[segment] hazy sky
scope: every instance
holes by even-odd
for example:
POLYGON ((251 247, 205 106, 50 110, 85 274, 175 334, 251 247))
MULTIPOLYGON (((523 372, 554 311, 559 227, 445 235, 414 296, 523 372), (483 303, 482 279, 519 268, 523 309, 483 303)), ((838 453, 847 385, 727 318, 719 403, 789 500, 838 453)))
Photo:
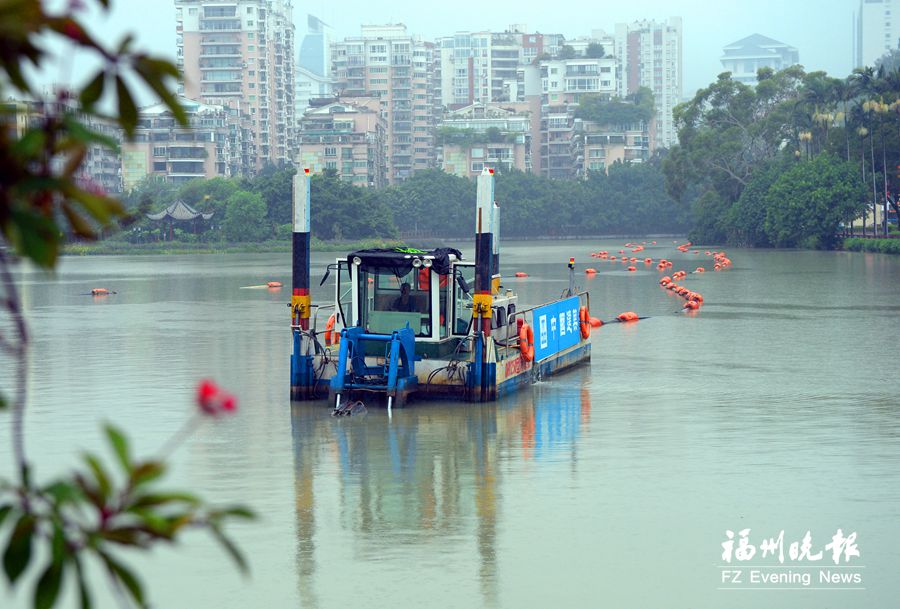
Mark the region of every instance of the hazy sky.
MULTIPOLYGON (((613 32, 615 23, 644 19, 663 20, 672 15, 683 18, 684 68, 684 95, 690 97, 696 89, 710 83, 722 69, 719 59, 723 46, 756 32, 799 48, 800 61, 807 70, 822 69, 836 76, 845 76, 851 71, 852 15, 860 0, 636 0, 600 1, 568 0, 560 3, 459 0, 435 3, 418 0, 394 0, 390 2, 372 2, 368 0, 347 0, 324 2, 297 2, 294 9, 299 44, 306 28, 306 13, 314 14, 334 28, 337 36, 359 35, 360 24, 405 23, 411 33, 430 39, 458 31, 503 30, 512 23, 526 24, 530 31, 562 34, 567 37, 588 36, 593 28, 613 32)), ((109 40, 116 40, 126 32, 134 32, 140 45, 160 53, 174 55, 174 3, 170 0, 113 0, 114 10, 108 19, 93 19, 93 29, 109 40)))

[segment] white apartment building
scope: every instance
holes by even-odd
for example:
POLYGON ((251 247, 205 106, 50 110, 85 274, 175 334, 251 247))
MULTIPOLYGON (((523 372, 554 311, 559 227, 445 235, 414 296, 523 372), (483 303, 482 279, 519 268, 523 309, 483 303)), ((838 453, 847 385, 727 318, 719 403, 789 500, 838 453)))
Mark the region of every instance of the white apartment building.
POLYGON ((619 96, 624 97, 635 92, 642 86, 651 89, 654 95, 657 112, 656 121, 657 132, 655 140, 659 146, 669 147, 677 143, 677 134, 671 112, 683 97, 682 22, 681 17, 670 17, 666 22, 660 23, 650 20, 616 24, 615 33, 615 53, 618 64, 619 82, 619 96))
POLYGON ((375 96, 381 100, 381 110, 387 122, 388 180, 393 184, 409 178, 415 170, 435 167, 434 128, 434 44, 409 34, 404 24, 362 26, 361 36, 345 39, 332 45, 332 65, 334 80, 334 92, 344 98, 356 96, 375 96))
POLYGON ((854 16, 854 67, 874 66, 877 59, 892 49, 897 49, 900 38, 900 0, 860 0, 859 10, 854 16))
POLYGON ((176 12, 177 64, 184 74, 179 92, 188 98, 225 107, 238 124, 232 135, 233 158, 230 163, 235 173, 251 175, 267 163, 280 164, 293 163, 297 149, 295 116, 295 50, 291 0, 175 0, 176 12))
POLYGON ((720 60, 725 71, 731 72, 732 79, 746 84, 753 85, 757 84, 757 71, 761 68, 767 67, 778 71, 799 63, 799 53, 796 48, 759 34, 754 34, 723 47, 723 55, 720 60))

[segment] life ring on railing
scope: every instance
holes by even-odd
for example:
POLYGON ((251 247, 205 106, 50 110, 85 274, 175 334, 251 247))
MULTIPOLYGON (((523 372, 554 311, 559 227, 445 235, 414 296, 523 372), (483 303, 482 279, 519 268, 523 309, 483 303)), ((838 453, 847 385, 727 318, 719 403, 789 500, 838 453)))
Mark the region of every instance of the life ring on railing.
POLYGON ((326 346, 331 346, 332 344, 336 344, 340 342, 340 333, 334 331, 334 327, 336 320, 336 314, 332 313, 329 317, 326 323, 325 333, 325 342, 326 346))
POLYGON ((585 339, 589 338, 591 331, 591 319, 588 310, 586 306, 581 306, 579 312, 581 337, 585 339))
POLYGON ((534 357, 534 339, 532 327, 526 323, 519 328, 519 346, 521 357, 526 361, 532 361, 534 357))

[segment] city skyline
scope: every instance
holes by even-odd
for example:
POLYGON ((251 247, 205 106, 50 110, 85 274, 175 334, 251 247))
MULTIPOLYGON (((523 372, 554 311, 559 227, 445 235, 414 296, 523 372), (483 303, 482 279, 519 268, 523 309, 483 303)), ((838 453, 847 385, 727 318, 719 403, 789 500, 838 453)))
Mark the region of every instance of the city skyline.
MULTIPOLYGON (((595 4, 575 1, 566 11, 549 12, 537 6, 488 5, 469 3, 430 7, 426 15, 410 2, 393 2, 390 9, 379 8, 352 0, 339 6, 294 3, 294 17, 299 43, 304 32, 307 14, 313 14, 334 29, 334 40, 359 35, 361 25, 404 23, 411 34, 430 40, 459 31, 502 31, 512 24, 524 24, 532 31, 563 34, 567 38, 591 35, 591 30, 602 29, 612 34, 616 23, 647 19, 664 20, 671 16, 682 16, 684 45, 684 96, 690 98, 698 88, 708 85, 722 70, 719 60, 722 48, 729 43, 755 33, 783 41, 800 50, 802 63, 807 70, 824 70, 834 76, 841 77, 851 73, 853 52, 852 15, 858 8, 858 0, 843 0, 825 5, 808 0, 786 4, 768 0, 759 0, 749 12, 745 3, 729 2, 717 4, 714 18, 709 18, 707 7, 691 3, 675 4, 652 0, 606 6, 598 10, 595 4)), ((160 54, 175 57, 175 3, 165 0, 154 7, 156 19, 136 23, 134 16, 143 5, 136 0, 114 0, 111 16, 88 19, 96 32, 103 32, 103 37, 116 39, 128 32, 134 33, 138 44, 160 54)), ((60 80, 59 73, 70 72, 76 81, 87 72, 77 57, 71 70, 46 70, 47 83, 60 80)))

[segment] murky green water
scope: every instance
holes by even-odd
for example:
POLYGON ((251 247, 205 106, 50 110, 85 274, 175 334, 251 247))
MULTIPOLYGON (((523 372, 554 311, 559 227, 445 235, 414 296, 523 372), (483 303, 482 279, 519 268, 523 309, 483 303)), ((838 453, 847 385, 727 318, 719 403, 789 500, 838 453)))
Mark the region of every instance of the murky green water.
MULTIPOLYGON (((388 418, 382 409, 357 418, 334 420, 325 408, 288 402, 288 290, 238 289, 276 279, 289 284, 289 255, 250 255, 64 259, 55 280, 23 269, 18 274, 34 338, 27 439, 41 478, 70 468, 82 448, 98 446, 100 421, 109 419, 130 431, 140 453, 153 454, 187 417, 196 379, 213 376, 240 396, 240 414, 202 427, 173 457, 172 486, 190 488, 214 501, 247 503, 261 515, 257 522, 232 529, 252 564, 252 577, 243 580, 214 543, 196 534, 181 548, 135 558, 157 608, 322 607, 537 608, 542 607, 888 607, 900 596, 900 402, 897 398, 900 326, 900 259, 868 254, 728 250, 735 266, 726 272, 689 275, 683 284, 703 294, 706 305, 695 315, 678 314, 681 300, 658 287, 656 267, 627 274, 624 265, 587 258, 592 249, 620 250, 621 243, 504 244, 504 275, 526 270, 529 279, 505 279, 526 304, 554 299, 566 286, 565 262, 570 254, 601 272, 578 282, 591 291, 592 314, 607 320, 628 309, 651 319, 594 330, 592 363, 493 405, 419 403, 388 418), (837 529, 858 532, 857 591, 812 585, 799 590, 739 590, 722 583, 722 545, 726 531, 746 528, 754 545, 785 530, 785 547, 810 529, 815 550, 823 550, 837 529), (103 286, 119 293, 101 300, 81 294, 103 286)), ((670 242, 648 248, 645 255, 675 259, 675 269, 713 266, 704 254, 679 254, 670 242)), ((8 416, 0 416, 0 471, 10 472, 8 416)), ((834 564, 828 550, 821 563, 784 562, 798 572, 834 564)), ((0 606, 26 607, 31 599, 3 591, 0 606)), ((745 570, 780 564, 759 556, 731 567, 745 570)), ((315 276, 334 255, 318 255, 315 276)))

